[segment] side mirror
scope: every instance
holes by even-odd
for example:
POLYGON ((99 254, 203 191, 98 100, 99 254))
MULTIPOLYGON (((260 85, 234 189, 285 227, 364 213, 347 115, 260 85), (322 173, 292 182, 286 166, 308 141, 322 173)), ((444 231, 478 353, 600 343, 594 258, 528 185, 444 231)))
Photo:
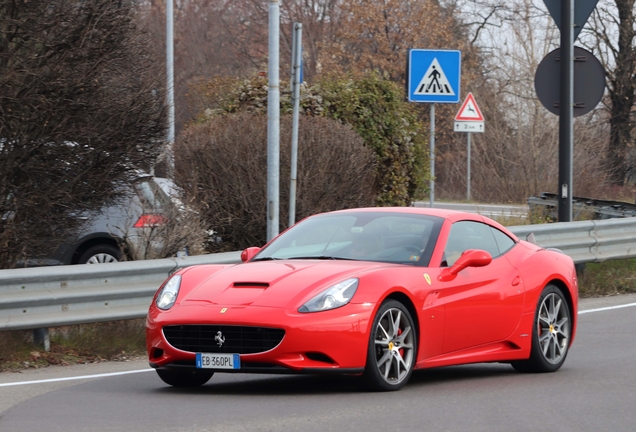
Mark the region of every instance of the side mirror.
POLYGON ((242 262, 246 262, 250 260, 262 249, 258 247, 250 247, 248 248, 247 248, 241 252, 241 258, 242 262))
POLYGON ((458 273, 468 267, 482 267, 491 263, 492 257, 487 251, 481 250, 465 250, 462 254, 450 268, 444 268, 438 278, 441 281, 450 281, 454 279, 458 273))

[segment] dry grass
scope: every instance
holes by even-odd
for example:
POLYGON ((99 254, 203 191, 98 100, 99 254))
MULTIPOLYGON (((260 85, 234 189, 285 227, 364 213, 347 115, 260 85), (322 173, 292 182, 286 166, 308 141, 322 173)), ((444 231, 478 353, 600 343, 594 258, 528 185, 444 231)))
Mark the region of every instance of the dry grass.
POLYGON ((80 325, 50 329, 51 346, 50 351, 46 352, 33 344, 32 331, 27 330, 19 331, 0 332, 0 371, 16 370, 30 368, 39 368, 51 365, 65 365, 83 363, 95 363, 105 361, 125 361, 145 355, 145 342, 144 319, 80 325))
POLYGON ((498 216, 489 216, 490 219, 494 220, 504 226, 507 227, 530 224, 531 222, 527 217, 523 217, 511 215, 500 215, 498 216))
POLYGON ((636 259, 623 259, 621 260, 612 260, 599 263, 590 263, 586 264, 585 269, 579 276, 579 297, 597 297, 631 293, 636 293, 636 259))

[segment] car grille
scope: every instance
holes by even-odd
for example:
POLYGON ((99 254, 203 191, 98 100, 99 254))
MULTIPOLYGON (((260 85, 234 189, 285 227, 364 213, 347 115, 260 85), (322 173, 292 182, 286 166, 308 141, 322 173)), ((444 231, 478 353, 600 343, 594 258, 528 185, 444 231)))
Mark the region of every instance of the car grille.
POLYGON ((261 327, 241 326, 209 325, 178 325, 163 327, 163 332, 168 343, 177 349, 190 352, 251 354, 264 352, 273 349, 281 342, 285 334, 284 329, 278 329, 261 327), (219 347, 219 339, 224 341, 219 347), (216 339, 217 335, 221 337, 216 339))

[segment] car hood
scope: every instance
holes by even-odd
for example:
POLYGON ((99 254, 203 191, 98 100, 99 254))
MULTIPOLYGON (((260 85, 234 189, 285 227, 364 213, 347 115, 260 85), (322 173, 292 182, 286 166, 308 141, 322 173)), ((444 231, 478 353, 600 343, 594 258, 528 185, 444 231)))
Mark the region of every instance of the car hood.
MULTIPOLYGON (((291 307, 296 308, 320 292, 336 283, 351 277, 360 277, 367 273, 391 265, 384 263, 375 263, 356 261, 281 260, 283 261, 250 262, 226 268, 214 273, 192 288, 181 302, 182 304, 205 303, 223 306, 234 306, 291 307)), ((182 285, 187 284, 189 275, 186 271, 182 285)))

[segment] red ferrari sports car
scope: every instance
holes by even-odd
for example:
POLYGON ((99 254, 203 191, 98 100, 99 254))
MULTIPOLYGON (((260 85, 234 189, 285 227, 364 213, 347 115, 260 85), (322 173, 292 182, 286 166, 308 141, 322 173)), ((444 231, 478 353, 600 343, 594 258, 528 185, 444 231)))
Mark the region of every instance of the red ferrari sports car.
POLYGON ((434 209, 410 208, 364 208, 318 214, 299 222, 262 248, 247 248, 241 255, 243 263, 232 265, 200 265, 178 270, 160 288, 152 301, 147 318, 147 349, 150 363, 164 382, 174 386, 197 386, 206 383, 215 372, 340 374, 361 375, 372 390, 397 390, 407 383, 414 369, 480 362, 508 362, 518 371, 551 372, 560 368, 575 337, 578 294, 577 279, 572 259, 558 250, 549 250, 519 239, 500 224, 476 214, 434 209))

